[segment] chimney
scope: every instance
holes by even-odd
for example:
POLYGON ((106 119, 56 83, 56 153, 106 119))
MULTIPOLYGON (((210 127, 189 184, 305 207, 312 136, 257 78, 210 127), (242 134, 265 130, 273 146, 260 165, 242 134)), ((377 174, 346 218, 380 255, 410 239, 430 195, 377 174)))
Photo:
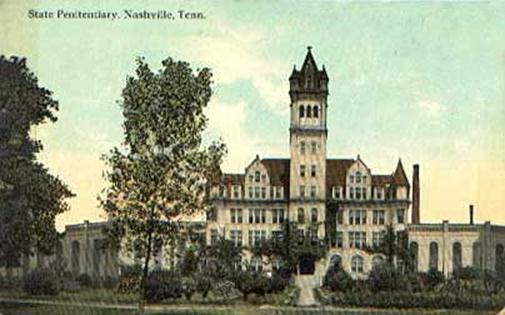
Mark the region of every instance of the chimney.
POLYGON ((413 168, 413 187, 412 204, 411 223, 414 224, 419 224, 420 222, 420 197, 419 176, 419 165, 414 163, 413 168))
POLYGON ((470 225, 473 225, 474 223, 474 206, 471 204, 470 203, 469 210, 469 215, 470 221, 470 225))

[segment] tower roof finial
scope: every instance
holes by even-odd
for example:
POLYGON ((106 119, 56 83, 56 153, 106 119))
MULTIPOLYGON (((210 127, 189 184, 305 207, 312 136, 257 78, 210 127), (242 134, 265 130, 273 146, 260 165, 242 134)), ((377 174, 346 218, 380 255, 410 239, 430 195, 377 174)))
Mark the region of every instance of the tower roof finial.
POLYGON ((313 46, 308 45, 310 46, 307 46, 308 51, 311 51, 312 47, 313 46))

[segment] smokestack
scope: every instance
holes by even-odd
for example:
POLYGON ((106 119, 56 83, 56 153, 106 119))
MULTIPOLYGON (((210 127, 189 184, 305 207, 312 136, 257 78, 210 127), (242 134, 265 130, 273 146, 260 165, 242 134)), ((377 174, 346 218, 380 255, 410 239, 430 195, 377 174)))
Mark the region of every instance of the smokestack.
POLYGON ((413 168, 413 187, 412 204, 411 223, 414 224, 419 224, 420 222, 420 197, 419 176, 419 165, 414 163, 413 168))
POLYGON ((473 225, 474 223, 474 206, 471 204, 470 203, 469 209, 470 225, 473 225))

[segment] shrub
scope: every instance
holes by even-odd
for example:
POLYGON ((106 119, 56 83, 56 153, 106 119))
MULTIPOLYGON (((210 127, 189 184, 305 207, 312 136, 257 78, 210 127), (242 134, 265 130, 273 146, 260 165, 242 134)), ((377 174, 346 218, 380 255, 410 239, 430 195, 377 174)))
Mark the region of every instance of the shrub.
POLYGON ((203 298, 207 298, 208 293, 212 288, 213 281, 211 277, 205 273, 203 272, 198 272, 192 277, 194 277, 196 289, 202 296, 203 298))
POLYGON ((118 279, 114 277, 110 276, 106 276, 102 281, 102 287, 106 289, 116 289, 118 286, 118 279))
POLYGON ((119 279, 117 287, 118 292, 123 293, 132 293, 134 294, 139 292, 139 288, 140 282, 139 283, 141 272, 142 274, 142 269, 140 265, 134 265, 132 266, 125 266, 121 268, 119 279))
POLYGON ((152 302, 157 302, 161 301, 165 299, 174 298, 180 298, 184 293, 181 280, 179 275, 167 270, 155 270, 150 273, 146 280, 146 285, 144 293, 144 297, 147 301, 152 302))
POLYGON ((27 274, 23 279, 23 289, 27 294, 32 295, 55 295, 59 292, 58 283, 58 277, 51 270, 45 269, 36 269, 27 274))
POLYGON ((274 293, 283 291, 289 284, 289 279, 286 278, 277 273, 273 273, 271 277, 267 279, 269 282, 268 293, 274 293))
POLYGON ((423 282, 425 286, 431 289, 444 282, 445 278, 443 273, 433 268, 432 268, 426 273, 422 273, 423 282))
POLYGON ((182 291, 185 297, 188 301, 192 299, 191 298, 196 291, 196 282, 193 278, 189 277, 186 277, 182 278, 182 284, 181 282, 182 287, 182 291))
POLYGON ((387 263, 383 263, 374 266, 370 272, 369 277, 367 281, 369 284, 371 289, 376 292, 381 291, 385 291, 402 290, 407 287, 407 280, 401 273, 401 272, 392 265, 387 263))
POLYGON ((341 268, 330 268, 324 277, 323 282, 323 286, 328 289, 332 291, 345 291, 351 289, 353 285, 353 281, 351 276, 347 272, 341 268))
POLYGON ((468 266, 464 267, 462 267, 455 270, 454 270, 453 274, 453 278, 463 280, 473 280, 482 279, 483 275, 482 276, 482 271, 476 268, 468 266))
POLYGON ((84 273, 80 275, 76 278, 76 279, 81 286, 84 287, 91 287, 93 284, 93 282, 91 278, 88 274, 84 273))

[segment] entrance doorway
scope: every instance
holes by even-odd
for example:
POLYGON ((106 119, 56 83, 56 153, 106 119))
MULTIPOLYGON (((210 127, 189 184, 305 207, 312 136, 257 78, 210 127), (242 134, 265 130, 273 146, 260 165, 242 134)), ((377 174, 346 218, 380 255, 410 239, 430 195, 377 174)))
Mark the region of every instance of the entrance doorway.
POLYGON ((299 258, 299 273, 303 275, 310 275, 314 274, 315 268, 315 260, 313 256, 311 255, 304 255, 299 258))

